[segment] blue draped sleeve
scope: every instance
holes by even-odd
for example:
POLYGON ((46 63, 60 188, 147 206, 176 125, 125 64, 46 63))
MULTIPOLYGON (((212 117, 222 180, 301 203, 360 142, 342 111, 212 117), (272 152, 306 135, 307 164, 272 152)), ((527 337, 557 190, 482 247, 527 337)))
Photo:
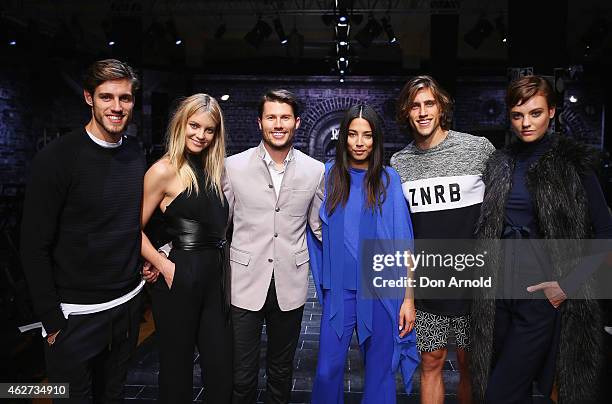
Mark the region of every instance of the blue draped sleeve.
MULTIPOLYGON (((408 248, 414 252, 414 241, 413 230, 408 207, 402 191, 400 177, 394 169, 387 166, 386 170, 390 177, 387 199, 383 208, 383 220, 392 230, 391 238, 397 242, 398 248, 408 248)), ((401 371, 406 392, 410 392, 412 388, 412 377, 420 361, 420 357, 416 345, 416 332, 414 329, 403 338, 399 338, 399 333, 394 334, 395 346, 393 358, 392 369, 401 371)), ((399 297, 395 299, 381 299, 393 322, 395 330, 399 330, 399 312, 404 297, 399 297)), ((406 274, 397 274, 398 277, 406 274)))
POLYGON ((322 299, 323 294, 322 293, 321 279, 322 277, 322 257, 323 247, 321 241, 318 240, 310 228, 308 228, 307 233, 307 242, 310 259, 310 268, 318 300, 321 305, 323 304, 322 299))

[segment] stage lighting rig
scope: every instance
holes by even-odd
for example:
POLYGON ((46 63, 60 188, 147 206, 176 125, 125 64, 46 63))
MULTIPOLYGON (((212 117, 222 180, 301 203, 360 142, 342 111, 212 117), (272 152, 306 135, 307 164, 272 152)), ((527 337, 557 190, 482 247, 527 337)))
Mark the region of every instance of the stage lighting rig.
POLYGON ((397 38, 392 27, 388 18, 384 16, 381 20, 383 28, 388 38, 389 44, 393 44, 397 43, 397 38))
POLYGON ((464 41, 474 49, 478 49, 484 41, 486 39, 490 36, 494 28, 490 21, 482 17, 477 22, 473 28, 464 35, 464 41))
POLYGON ((368 48, 372 44, 373 40, 377 38, 382 32, 383 28, 379 22, 370 14, 367 24, 356 34, 355 38, 364 48, 368 48))
POLYGON ((285 33, 280 17, 278 17, 273 20, 275 30, 281 44, 284 45, 288 43, 288 38, 285 33))
POLYGON ((244 39, 255 48, 258 49, 261 45, 263 41, 271 35, 272 30, 268 23, 262 20, 259 16, 258 19, 254 27, 245 35, 244 39))

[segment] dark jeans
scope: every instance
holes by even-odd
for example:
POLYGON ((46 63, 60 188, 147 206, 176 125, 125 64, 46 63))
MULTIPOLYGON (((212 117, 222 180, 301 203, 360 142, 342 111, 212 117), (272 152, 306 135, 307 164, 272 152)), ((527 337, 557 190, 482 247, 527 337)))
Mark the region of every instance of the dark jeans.
POLYGON ((50 346, 45 342, 45 353, 49 383, 68 382, 70 398, 55 401, 61 403, 87 403, 91 402, 100 403, 116 403, 123 402, 123 389, 127 373, 130 357, 137 344, 141 311, 141 293, 124 304, 99 313, 69 316, 66 325, 57 336, 54 344, 50 346))
POLYGON ((294 356, 300 332, 303 310, 303 306, 290 311, 281 311, 277 301, 274 280, 272 279, 264 305, 260 311, 249 311, 232 305, 232 314, 234 333, 234 381, 233 404, 251 404, 256 402, 259 367, 260 345, 263 324, 265 319, 267 337, 266 372, 267 376, 266 395, 266 404, 288 403, 291 393, 294 356))

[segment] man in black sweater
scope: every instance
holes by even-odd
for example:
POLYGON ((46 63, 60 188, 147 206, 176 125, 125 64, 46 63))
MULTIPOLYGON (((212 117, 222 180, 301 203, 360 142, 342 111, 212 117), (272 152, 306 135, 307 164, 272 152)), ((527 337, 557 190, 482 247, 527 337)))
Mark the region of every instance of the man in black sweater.
POLYGON ((31 177, 27 187, 22 225, 21 251, 23 267, 31 292, 35 310, 42 322, 48 378, 49 382, 68 382, 72 402, 88 402, 92 396, 95 402, 122 402, 122 391, 127 371, 128 360, 137 343, 140 313, 140 293, 144 282, 139 274, 141 233, 140 218, 145 160, 136 139, 124 136, 123 131, 131 117, 138 80, 132 68, 119 60, 109 59, 96 62, 87 71, 84 86, 84 97, 92 112, 92 118, 86 126, 53 141, 36 156, 32 164, 31 177))

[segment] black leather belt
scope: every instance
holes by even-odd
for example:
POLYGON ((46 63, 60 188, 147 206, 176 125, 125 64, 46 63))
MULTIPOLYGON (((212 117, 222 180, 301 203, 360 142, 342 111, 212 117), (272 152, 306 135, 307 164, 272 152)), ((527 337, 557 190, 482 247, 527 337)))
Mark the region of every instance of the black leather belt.
POLYGON ((229 321, 231 292, 230 288, 231 276, 229 260, 229 245, 226 239, 212 236, 210 234, 210 230, 205 227, 202 223, 194 220, 178 217, 166 216, 166 221, 171 229, 172 237, 172 249, 188 251, 218 250, 219 252, 222 265, 221 290, 223 301, 224 312, 229 321))

